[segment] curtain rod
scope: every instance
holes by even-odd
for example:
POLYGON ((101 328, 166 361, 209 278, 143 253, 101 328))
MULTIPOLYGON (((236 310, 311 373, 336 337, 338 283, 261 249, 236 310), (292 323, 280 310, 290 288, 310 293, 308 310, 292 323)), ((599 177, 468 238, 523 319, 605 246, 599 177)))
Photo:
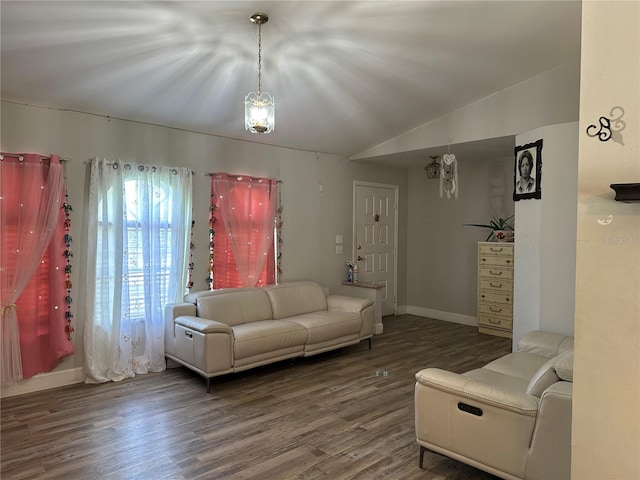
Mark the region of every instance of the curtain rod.
MULTIPOLYGON (((3 153, 1 154, 0 155, 0 160, 1 160, 6 156, 17 158, 20 160, 24 159, 23 154, 3 153)), ((67 163, 73 161, 69 158, 60 158, 59 161, 67 163)), ((50 156, 39 155, 39 159, 41 160, 45 159, 49 159, 52 157, 50 156)))
MULTIPOLYGON (((251 179, 254 180, 260 180, 266 178, 264 177, 255 177, 248 175, 243 175, 239 174, 235 175, 231 174, 225 174, 229 177, 237 179, 246 177, 251 179)), ((205 173, 206 176, 212 176, 221 174, 221 172, 212 172, 208 173, 205 173)), ((282 180, 276 179, 277 183, 284 183, 282 180)))
MULTIPOLYGON (((118 162, 111 162, 107 161, 106 165, 111 166, 115 164, 117 165, 118 162)), ((85 165, 89 165, 91 164, 91 160, 87 160, 82 163, 85 165)), ((155 167, 154 165, 142 164, 138 164, 148 167, 155 167)), ((192 170, 190 170, 192 174, 192 175, 196 175, 198 173, 196 171, 192 170)), ((130 162, 124 161, 120 161, 120 162, 126 165, 130 162)), ((169 168, 176 168, 176 167, 164 165, 169 168)))

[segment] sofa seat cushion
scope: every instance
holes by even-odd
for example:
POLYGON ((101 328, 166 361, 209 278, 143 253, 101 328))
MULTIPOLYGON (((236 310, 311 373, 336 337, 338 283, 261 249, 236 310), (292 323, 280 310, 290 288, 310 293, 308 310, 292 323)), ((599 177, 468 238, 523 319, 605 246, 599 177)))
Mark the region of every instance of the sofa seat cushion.
POLYGON ((510 376, 519 378, 524 381, 527 386, 531 379, 536 373, 549 359, 545 357, 534 354, 522 352, 515 352, 506 355, 485 365, 483 368, 510 376))
POLYGON ((523 393, 527 390, 528 384, 529 382, 520 378, 484 368, 479 368, 481 369, 472 370, 461 375, 467 378, 495 388, 496 391, 507 390, 514 392, 523 393))
POLYGON ((298 324, 304 327, 308 332, 306 343, 308 345, 320 344, 331 340, 342 341, 349 339, 357 339, 361 329, 362 321, 359 315, 354 313, 334 311, 320 311, 286 318, 286 321, 298 324))
POLYGON ((293 352, 297 351, 301 353, 307 338, 307 330, 302 326, 292 322, 269 320, 265 320, 232 326, 234 337, 234 356, 235 360, 253 357, 266 353, 272 352, 276 355, 282 351, 293 352))

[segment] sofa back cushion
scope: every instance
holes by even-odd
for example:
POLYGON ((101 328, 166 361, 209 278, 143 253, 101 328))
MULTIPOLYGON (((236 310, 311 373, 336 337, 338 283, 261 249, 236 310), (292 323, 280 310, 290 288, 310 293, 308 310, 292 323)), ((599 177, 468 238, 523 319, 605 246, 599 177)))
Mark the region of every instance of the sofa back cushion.
POLYGON ((261 288, 252 288, 250 289, 228 289, 218 294, 207 296, 202 296, 196 300, 197 312, 198 316, 204 318, 217 321, 231 326, 263 320, 267 320, 272 318, 271 303, 265 291, 261 288))
POLYGON ((523 336, 519 341, 517 351, 533 354, 548 358, 552 358, 561 353, 573 349, 573 337, 555 333, 536 331, 530 331, 523 336))
POLYGON ((264 287, 270 299, 274 319, 280 319, 312 312, 328 310, 326 294, 322 286, 314 282, 289 282, 271 286, 264 287))

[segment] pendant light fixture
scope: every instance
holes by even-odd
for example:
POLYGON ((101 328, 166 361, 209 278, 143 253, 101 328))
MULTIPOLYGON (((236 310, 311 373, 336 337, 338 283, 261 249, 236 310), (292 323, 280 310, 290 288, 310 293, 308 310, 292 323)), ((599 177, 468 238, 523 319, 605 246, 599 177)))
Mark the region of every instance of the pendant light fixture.
POLYGON ((252 133, 265 134, 274 131, 275 125, 275 105, 274 98, 268 93, 262 91, 261 76, 261 26, 269 20, 268 15, 261 12, 256 12, 250 18, 251 22, 258 25, 258 88, 257 92, 251 92, 245 96, 245 128, 252 133))
POLYGON ((440 177, 441 167, 440 162, 439 164, 438 160, 441 156, 433 155, 428 158, 431 158, 431 162, 426 166, 424 168, 428 179, 437 179, 440 177))

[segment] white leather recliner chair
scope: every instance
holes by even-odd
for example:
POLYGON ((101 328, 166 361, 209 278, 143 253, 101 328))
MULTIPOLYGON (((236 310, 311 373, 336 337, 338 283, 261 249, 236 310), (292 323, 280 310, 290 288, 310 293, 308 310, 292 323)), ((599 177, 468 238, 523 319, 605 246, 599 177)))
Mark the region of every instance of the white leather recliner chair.
POLYGON ((573 360, 573 337, 536 331, 527 334, 519 341, 517 351, 500 358, 478 369, 458 374, 435 368, 423 369, 416 374, 415 397, 415 428, 420 451, 420 465, 422 469, 424 453, 429 450, 455 459, 505 479, 550 480, 570 479, 573 360))

